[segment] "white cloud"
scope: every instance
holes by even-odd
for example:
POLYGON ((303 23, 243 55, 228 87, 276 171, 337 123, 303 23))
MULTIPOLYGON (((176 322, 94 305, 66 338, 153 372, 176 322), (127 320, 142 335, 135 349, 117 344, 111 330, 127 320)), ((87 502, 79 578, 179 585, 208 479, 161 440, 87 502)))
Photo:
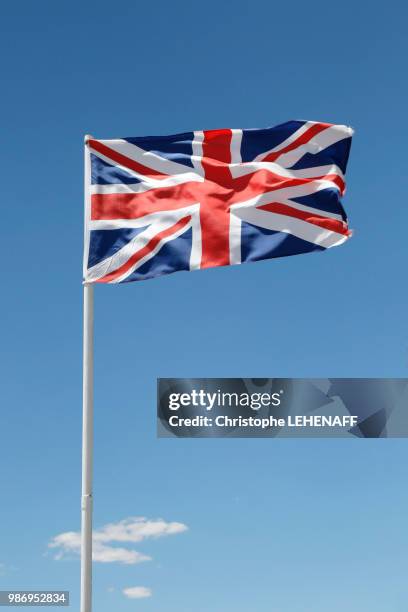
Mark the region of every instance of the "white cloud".
POLYGON ((123 594, 127 597, 131 599, 140 599, 147 598, 152 596, 152 590, 149 588, 140 586, 136 586, 134 587, 130 587, 123 589, 123 594))
POLYGON ((153 520, 149 520, 143 517, 131 517, 118 522, 108 524, 94 533, 94 540, 100 542, 140 542, 148 538, 158 538, 163 536, 181 533, 187 530, 186 525, 178 522, 167 522, 161 519, 153 520))
MULTIPOLYGON (((150 557, 133 549, 115 546, 111 543, 131 544, 143 541, 149 538, 155 538, 182 533, 188 529, 186 525, 176 522, 167 522, 161 519, 151 520, 141 517, 131 517, 115 523, 110 523, 93 532, 93 561, 107 563, 115 562, 125 564, 134 564, 150 560, 150 557)), ((63 532, 56 536, 49 542, 48 547, 56 550, 55 559, 59 560, 71 554, 79 555, 81 542, 80 532, 63 532)))

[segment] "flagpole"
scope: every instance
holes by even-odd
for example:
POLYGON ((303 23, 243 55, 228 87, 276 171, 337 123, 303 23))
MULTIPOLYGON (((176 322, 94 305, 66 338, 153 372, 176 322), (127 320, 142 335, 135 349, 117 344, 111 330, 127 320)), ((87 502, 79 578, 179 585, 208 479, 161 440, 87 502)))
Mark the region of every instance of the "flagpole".
POLYGON ((83 316, 84 331, 83 336, 83 418, 82 441, 82 501, 81 508, 82 512, 81 531, 81 612, 91 612, 92 600, 92 485, 93 459, 93 317, 93 286, 85 284, 83 288, 84 293, 83 316))
MULTIPOLYGON (((94 314, 94 296, 92 284, 84 283, 83 288, 83 413, 82 436, 82 486, 81 509, 81 577, 80 612, 91 612, 92 604, 92 508, 93 504, 92 491, 93 461, 93 336, 94 314)), ((87 222, 89 203, 89 154, 85 145, 85 246, 87 241, 87 222)), ((85 137, 85 142, 89 137, 85 137)))

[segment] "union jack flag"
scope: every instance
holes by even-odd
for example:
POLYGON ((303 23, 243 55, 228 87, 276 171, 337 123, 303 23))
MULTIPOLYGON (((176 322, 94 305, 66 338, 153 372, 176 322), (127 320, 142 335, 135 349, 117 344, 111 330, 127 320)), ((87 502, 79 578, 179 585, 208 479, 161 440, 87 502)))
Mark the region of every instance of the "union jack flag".
POLYGON ((221 129, 190 132, 167 136, 98 140, 88 137, 85 144, 86 166, 86 190, 84 282, 119 283, 146 279, 178 271, 229 265, 326 249, 343 243, 350 235, 346 216, 340 200, 345 190, 345 174, 353 130, 349 127, 317 122, 291 121, 272 128, 262 129, 221 129))

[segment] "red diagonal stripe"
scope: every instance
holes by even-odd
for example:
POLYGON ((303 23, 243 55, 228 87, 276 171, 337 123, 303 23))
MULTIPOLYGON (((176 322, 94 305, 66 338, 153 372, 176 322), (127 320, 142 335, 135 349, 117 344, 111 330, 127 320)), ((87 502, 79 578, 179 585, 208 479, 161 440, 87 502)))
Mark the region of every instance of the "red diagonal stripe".
POLYGON ((337 175, 327 175, 319 177, 307 178, 295 178, 283 177, 267 170, 260 170, 251 174, 240 177, 234 180, 233 188, 228 200, 230 205, 240 203, 267 192, 308 184, 314 181, 323 180, 333 181, 343 193, 345 186, 344 181, 337 175))
POLYGON ((273 162, 283 154, 295 149, 304 144, 310 141, 314 136, 328 128, 333 124, 318 123, 313 125, 307 130, 298 138, 288 145, 282 149, 278 151, 271 153, 261 160, 264 161, 269 161, 273 162))
POLYGON ((152 168, 143 165, 128 157, 115 151, 109 147, 96 140, 89 140, 88 143, 91 149, 100 153, 119 164, 134 171, 149 177, 160 178, 166 178, 169 176, 152 168))
POLYGON ((265 205, 259 206, 259 209, 300 219, 307 222, 337 233, 349 236, 350 232, 346 224, 338 220, 319 215, 314 213, 297 209, 285 204, 274 202, 265 205))
POLYGON ((344 181, 339 175, 335 174, 329 174, 323 176, 310 178, 309 180, 311 181, 318 180, 325 180, 330 181, 334 183, 339 187, 341 195, 344 195, 345 187, 345 183, 344 181))
POLYGON ((130 269, 135 264, 144 257, 153 251, 159 243, 162 240, 183 228, 185 226, 189 223, 191 216, 186 216, 170 227, 157 234, 149 241, 147 245, 133 254, 124 264, 114 271, 102 277, 95 282, 107 283, 119 277, 130 269))

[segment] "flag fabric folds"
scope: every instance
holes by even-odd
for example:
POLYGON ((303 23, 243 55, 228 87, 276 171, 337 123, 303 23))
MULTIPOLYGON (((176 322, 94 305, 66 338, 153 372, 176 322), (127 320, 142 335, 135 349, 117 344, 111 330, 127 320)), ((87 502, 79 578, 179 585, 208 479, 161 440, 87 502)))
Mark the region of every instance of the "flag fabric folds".
POLYGON ((118 283, 142 280, 179 271, 230 265, 327 249, 342 243, 351 235, 341 200, 345 190, 345 174, 353 130, 347 126, 307 121, 291 121, 272 128, 260 129, 223 129, 188 132, 174 135, 103 140, 88 138, 86 142, 86 188, 84 281, 88 283, 118 283))

